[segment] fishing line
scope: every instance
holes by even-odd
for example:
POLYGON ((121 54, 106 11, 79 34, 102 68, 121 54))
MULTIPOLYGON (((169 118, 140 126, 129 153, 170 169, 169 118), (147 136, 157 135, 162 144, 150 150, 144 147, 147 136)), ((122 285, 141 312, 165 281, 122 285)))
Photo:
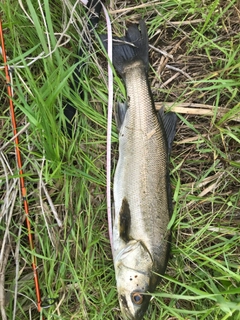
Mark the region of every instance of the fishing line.
POLYGON ((113 253, 112 225, 111 202, 111 146, 112 126, 112 122, 113 100, 113 82, 112 59, 112 33, 111 22, 106 8, 102 2, 102 7, 104 12, 107 24, 108 47, 108 58, 109 56, 108 65, 108 87, 109 91, 108 92, 108 108, 107 131, 107 153, 106 160, 107 182, 106 180, 107 188, 106 192, 107 194, 107 207, 108 225, 108 229, 111 248, 113 253))
MULTIPOLYGON (((107 130, 106 163, 106 187, 107 209, 108 227, 109 237, 111 248, 113 253, 112 225, 111 200, 111 147, 112 125, 113 99, 113 82, 112 59, 112 31, 110 18, 107 10, 102 1, 96 0, 91 0, 87 1, 85 0, 81 0, 81 2, 88 6, 90 9, 98 6, 99 2, 101 5, 105 16, 107 27, 107 33, 108 45, 107 49, 108 59, 108 107, 107 126, 107 130)), ((99 9, 95 10, 95 18, 93 11, 93 15, 90 19, 90 21, 95 28, 99 19, 99 13, 99 9)))
POLYGON ((38 277, 36 256, 33 254, 34 248, 33 235, 32 237, 31 225, 29 217, 29 208, 27 198, 27 193, 24 179, 23 174, 21 154, 19 147, 19 142, 17 128, 14 108, 13 101, 13 97, 11 81, 11 71, 7 63, 7 58, 6 54, 3 33, 2 22, 0 18, 0 38, 1 44, 2 54, 4 65, 5 75, 6 79, 7 91, 9 99, 10 115, 11 119, 14 138, 15 146, 15 151, 19 176, 19 180, 24 209, 26 216, 26 221, 28 233, 29 244, 31 252, 32 266, 33 273, 36 293, 37 303, 37 308, 40 313, 41 309, 41 299, 39 281, 38 277))
MULTIPOLYGON (((98 0, 81 0, 83 5, 87 6, 90 12, 89 17, 90 23, 88 23, 88 28, 90 32, 97 26, 99 20, 100 10, 99 4, 101 4, 105 17, 107 26, 107 32, 108 46, 107 50, 108 58, 108 105, 107 128, 107 135, 106 166, 106 188, 107 208, 108 226, 109 238, 112 251, 113 251, 112 226, 111 200, 111 147, 112 125, 113 99, 113 82, 112 59, 112 31, 110 18, 107 10, 102 1, 98 0)), ((68 103, 65 110, 65 115, 70 121, 74 116, 76 111, 74 107, 69 103, 68 103), (69 114, 71 118, 68 117, 69 114)), ((76 69, 76 74, 79 75, 79 65, 76 69)), ((69 133, 71 134, 72 127, 69 125, 69 133)), ((82 55, 83 53, 80 48, 79 55, 82 55)))

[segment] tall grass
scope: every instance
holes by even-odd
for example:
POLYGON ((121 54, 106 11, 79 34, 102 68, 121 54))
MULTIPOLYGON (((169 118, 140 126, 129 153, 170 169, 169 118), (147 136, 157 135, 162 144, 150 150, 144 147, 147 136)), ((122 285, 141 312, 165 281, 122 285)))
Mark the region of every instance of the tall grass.
MULTIPOLYGON (((45 319, 122 319, 118 305, 111 251, 108 236, 105 193, 107 89, 106 59, 96 36, 89 45, 84 39, 83 34, 86 30, 86 16, 82 6, 72 1, 31 1, 21 2, 8 0, 0 4, 9 63, 13 68, 14 101, 19 129, 30 123, 20 137, 20 147, 23 159, 31 222, 33 229, 40 285, 45 306, 42 310, 45 319), (67 134, 64 110, 67 100, 76 107, 77 112, 73 125, 73 137, 67 134), (75 67, 83 64, 78 82, 84 90, 82 97, 73 83, 75 67), (79 57, 77 51, 80 45, 86 55, 79 57), (57 224, 56 215, 62 223, 62 228, 57 224)), ((213 117, 180 114, 171 160, 174 211, 171 223, 173 231, 172 252, 167 271, 152 300, 145 319, 240 319, 239 233, 240 182, 239 175, 239 143, 240 137, 238 117, 240 112, 239 95, 239 1, 184 1, 172 0, 163 2, 143 1, 141 7, 136 1, 111 3, 110 13, 116 35, 124 32, 125 22, 144 18, 147 23, 150 41, 153 47, 149 53, 151 66, 150 77, 155 101, 180 103, 185 102, 213 105, 213 117), (173 56, 166 61, 154 48, 164 50, 173 56), (226 108, 226 112, 219 117, 218 107, 226 108), (170 66, 188 73, 189 77, 175 71, 170 66), (166 68, 159 69, 165 63, 166 68)), ((40 319, 35 304, 35 292, 31 264, 31 257, 20 196, 16 193, 18 173, 15 160, 13 143, 5 145, 12 136, 3 72, 1 78, 1 100, 0 171, 1 221, 0 230, 1 238, 8 232, 6 251, 7 259, 4 275, 5 303, 0 304, 8 319, 40 319)), ((124 90, 120 80, 116 75, 115 80, 115 100, 124 100, 124 90)), ((113 146, 113 171, 117 160, 117 132, 114 125, 112 136, 113 146)), ((105 32, 104 18, 100 20, 98 32, 105 32)))

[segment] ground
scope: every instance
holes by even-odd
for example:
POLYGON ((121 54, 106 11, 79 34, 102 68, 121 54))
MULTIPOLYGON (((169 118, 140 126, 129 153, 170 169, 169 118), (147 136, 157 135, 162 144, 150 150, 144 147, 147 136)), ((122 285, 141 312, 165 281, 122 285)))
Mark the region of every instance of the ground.
MULTIPOLYGON (((1 86, 0 139, 0 244, 0 306, 2 319, 40 319, 44 314, 44 319, 122 319, 118 303, 108 231, 106 207, 106 140, 108 88, 107 83, 107 60, 96 34, 92 36, 90 45, 86 37, 86 11, 79 1, 8 1, 0 3, 1 16, 9 65, 11 66, 13 95, 18 130, 23 129, 19 137, 29 211, 29 216, 35 248, 33 255, 37 260, 37 269, 42 299, 47 308, 43 308, 40 317, 36 307, 36 297, 31 264, 32 256, 28 241, 23 202, 19 188, 19 176, 16 161, 5 76, 2 68, 0 79, 1 86), (77 110, 72 137, 67 134, 64 107, 69 101, 77 110), (81 96, 73 82, 73 74, 77 65, 82 65, 79 82, 84 91, 81 96), (77 54, 79 47, 84 51, 80 58, 77 54)), ((240 70, 240 35, 239 31, 240 4, 239 0, 227 1, 188 0, 150 1, 111 1, 106 3, 115 35, 122 36, 129 24, 144 19, 147 25, 149 38, 149 79, 156 107, 164 107, 178 114, 177 132, 172 149, 170 166, 174 208, 171 224, 173 237, 171 255, 166 273, 153 298, 145 318, 169 320, 182 319, 240 319, 239 265, 240 179, 240 128, 239 78, 240 70)), ((114 75, 114 101, 124 100, 124 87, 120 79, 114 75)), ((117 130, 113 123, 112 142, 112 177, 117 161, 117 130)), ((106 23, 102 14, 97 33, 106 33, 106 23)))

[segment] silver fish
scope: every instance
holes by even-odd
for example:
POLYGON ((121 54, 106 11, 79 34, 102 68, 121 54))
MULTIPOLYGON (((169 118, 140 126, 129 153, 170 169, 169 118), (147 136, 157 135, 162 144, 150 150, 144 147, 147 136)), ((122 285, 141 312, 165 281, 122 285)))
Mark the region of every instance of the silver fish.
POLYGON ((151 296, 160 280, 159 274, 164 274, 168 260, 170 248, 170 233, 168 226, 172 211, 170 183, 168 169, 169 154, 175 133, 176 115, 172 113, 156 112, 147 76, 148 66, 148 40, 145 22, 139 21, 140 31, 137 25, 131 25, 128 29, 125 37, 119 38, 117 42, 113 42, 113 64, 124 80, 126 87, 128 100, 127 104, 118 103, 116 119, 119 131, 119 157, 114 178, 114 213, 113 222, 113 256, 118 294, 121 310, 125 319, 137 320, 142 319, 147 309, 151 296))

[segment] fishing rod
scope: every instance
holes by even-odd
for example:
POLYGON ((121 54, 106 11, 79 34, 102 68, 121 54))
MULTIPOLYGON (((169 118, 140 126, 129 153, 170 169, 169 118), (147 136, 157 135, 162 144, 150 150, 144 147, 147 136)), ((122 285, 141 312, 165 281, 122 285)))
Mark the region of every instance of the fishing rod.
POLYGON ((29 208, 27 197, 27 191, 25 185, 24 177, 24 173, 22 167, 22 163, 21 154, 19 146, 19 141, 16 120, 14 107, 13 100, 13 93, 11 83, 11 72, 9 67, 7 63, 7 57, 5 49, 4 39, 2 25, 2 21, 0 18, 0 37, 5 74, 6 79, 7 91, 9 102, 10 114, 13 132, 15 147, 15 151, 18 170, 21 193, 23 204, 24 209, 26 218, 25 219, 27 227, 29 244, 31 253, 32 267, 34 278, 35 287, 37 303, 37 308, 40 313, 41 311, 41 298, 39 281, 37 267, 37 262, 36 257, 34 254, 34 245, 33 236, 32 232, 31 227, 29 208))

